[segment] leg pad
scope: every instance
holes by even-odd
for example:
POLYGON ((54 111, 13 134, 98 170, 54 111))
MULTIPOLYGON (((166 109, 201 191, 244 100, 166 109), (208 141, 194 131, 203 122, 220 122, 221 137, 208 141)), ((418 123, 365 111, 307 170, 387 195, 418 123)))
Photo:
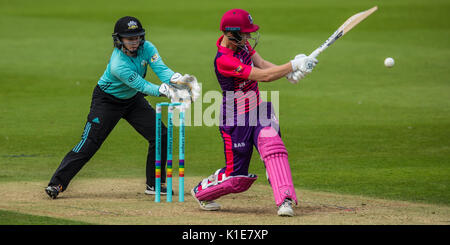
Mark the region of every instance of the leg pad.
POLYGON ((258 148, 261 157, 265 164, 267 173, 274 195, 277 206, 281 205, 285 198, 291 198, 297 205, 297 199, 293 183, 289 164, 287 151, 278 133, 272 127, 266 127, 259 132, 258 139, 258 148))
POLYGON ((219 173, 220 168, 216 173, 205 179, 197 185, 194 189, 195 195, 197 199, 203 201, 207 201, 214 200, 222 196, 232 193, 239 193, 248 190, 253 183, 257 178, 257 176, 253 174, 246 175, 230 176, 226 177, 226 173, 219 173))

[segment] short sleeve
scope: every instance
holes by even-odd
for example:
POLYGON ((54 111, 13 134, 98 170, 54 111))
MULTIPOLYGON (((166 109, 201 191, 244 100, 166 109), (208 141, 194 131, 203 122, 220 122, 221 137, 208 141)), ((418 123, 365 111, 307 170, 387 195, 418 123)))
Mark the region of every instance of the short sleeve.
POLYGON ((244 64, 237 58, 232 56, 222 55, 222 56, 216 59, 216 63, 217 67, 219 73, 226 77, 235 77, 244 79, 248 79, 248 77, 250 74, 252 67, 252 66, 244 64))

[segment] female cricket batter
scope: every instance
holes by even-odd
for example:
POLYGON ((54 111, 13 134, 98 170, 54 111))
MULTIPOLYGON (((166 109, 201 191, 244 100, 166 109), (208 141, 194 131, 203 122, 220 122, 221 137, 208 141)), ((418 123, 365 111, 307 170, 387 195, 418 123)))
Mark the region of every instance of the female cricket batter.
POLYGON ((293 216, 293 203, 297 204, 297 199, 291 176, 287 152, 278 129, 278 122, 274 114, 271 103, 260 101, 258 82, 271 82, 286 76, 290 82, 296 83, 312 70, 318 61, 303 54, 297 56, 286 64, 277 66, 263 59, 254 49, 258 40, 251 37, 251 33, 256 32, 260 27, 254 24, 251 16, 247 11, 240 9, 232 9, 225 13, 221 20, 220 29, 225 34, 219 38, 216 45, 218 49, 214 64, 217 78, 223 92, 222 115, 222 123, 219 129, 224 142, 225 158, 226 166, 220 169, 193 188, 190 192, 204 210, 220 210, 220 205, 212 201, 226 194, 246 191, 253 183, 257 179, 256 175, 247 173, 254 145, 256 147, 265 165, 269 181, 271 185, 278 210, 278 216, 293 216), (249 44, 248 39, 255 39, 255 44, 252 48, 249 44), (238 119, 244 117, 244 122, 238 119))
MULTIPOLYGON (((178 94, 182 90, 172 84, 186 80, 190 75, 182 75, 173 71, 164 64, 155 46, 150 42, 145 40, 145 32, 139 20, 133 17, 127 16, 116 21, 113 35, 114 49, 104 74, 99 80, 93 92, 90 110, 81 140, 63 159, 50 181, 45 191, 51 198, 55 199, 59 193, 64 191, 72 179, 97 151, 118 122, 122 117, 129 122, 149 143, 146 170, 146 194, 154 194, 155 172, 155 111, 144 97, 148 95, 155 96, 165 96, 172 100, 176 99, 187 100, 192 98, 182 98, 186 93, 178 94), (160 87, 145 80, 148 65, 163 83, 160 87)), ((162 184, 165 180, 166 136, 166 127, 162 124, 162 184)), ((160 191, 165 195, 166 189, 163 185, 160 191)))

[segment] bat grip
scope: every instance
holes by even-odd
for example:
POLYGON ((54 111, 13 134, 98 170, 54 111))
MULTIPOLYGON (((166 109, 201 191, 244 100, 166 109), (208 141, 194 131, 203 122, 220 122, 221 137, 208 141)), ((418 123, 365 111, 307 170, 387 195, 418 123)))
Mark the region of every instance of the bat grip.
POLYGON ((308 56, 314 58, 315 58, 321 53, 322 49, 319 48, 315 50, 308 56))

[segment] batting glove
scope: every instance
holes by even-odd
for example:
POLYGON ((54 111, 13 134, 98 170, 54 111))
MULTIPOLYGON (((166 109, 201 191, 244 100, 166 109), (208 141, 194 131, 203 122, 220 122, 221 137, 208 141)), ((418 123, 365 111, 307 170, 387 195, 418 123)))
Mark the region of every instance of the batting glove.
POLYGON ((298 54, 292 61, 291 59, 292 70, 295 71, 299 70, 303 72, 304 75, 311 73, 313 69, 316 65, 318 62, 319 61, 315 58, 309 57, 304 54, 298 54))
POLYGON ((287 80, 293 84, 297 84, 299 81, 300 80, 304 78, 305 76, 302 71, 298 70, 297 71, 288 73, 286 76, 287 80))

